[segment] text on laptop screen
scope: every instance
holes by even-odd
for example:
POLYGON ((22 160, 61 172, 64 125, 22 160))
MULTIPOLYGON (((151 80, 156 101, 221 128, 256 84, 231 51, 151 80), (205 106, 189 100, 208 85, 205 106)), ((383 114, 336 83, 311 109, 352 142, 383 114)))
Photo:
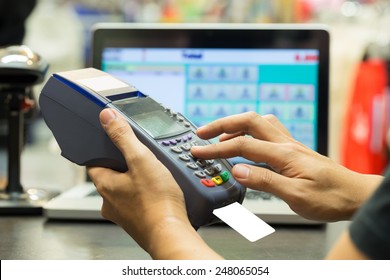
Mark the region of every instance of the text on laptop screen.
POLYGON ((304 49, 199 49, 175 48, 105 48, 102 55, 102 70, 115 76, 120 79, 133 85, 141 91, 174 110, 182 113, 198 126, 203 125, 224 116, 250 111, 255 111, 262 115, 273 114, 286 126, 294 138, 313 149, 317 150, 317 122, 319 54, 318 50, 304 49))

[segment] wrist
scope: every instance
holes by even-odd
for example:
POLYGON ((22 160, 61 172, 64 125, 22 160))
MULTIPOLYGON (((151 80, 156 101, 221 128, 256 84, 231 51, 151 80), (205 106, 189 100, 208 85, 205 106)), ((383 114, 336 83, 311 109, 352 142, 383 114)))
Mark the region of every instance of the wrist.
POLYGON ((345 210, 345 217, 342 219, 348 220, 352 218, 355 213, 365 202, 372 194, 379 185, 383 179, 383 177, 379 175, 365 174, 358 173, 347 169, 351 175, 345 176, 343 180, 350 180, 346 182, 342 182, 342 186, 344 185, 350 191, 347 193, 347 197, 345 197, 345 202, 346 202, 344 206, 345 210))
POLYGON ((381 183, 383 179, 383 176, 370 174, 361 174, 357 173, 360 175, 357 182, 358 188, 356 188, 357 193, 358 193, 357 197, 359 198, 358 203, 358 207, 356 208, 360 208, 367 200, 373 193, 381 183))
POLYGON ((223 259, 210 248, 198 234, 187 219, 182 219, 175 217, 168 217, 156 225, 150 235, 149 243, 147 245, 146 251, 150 254, 153 259, 177 259, 223 259))

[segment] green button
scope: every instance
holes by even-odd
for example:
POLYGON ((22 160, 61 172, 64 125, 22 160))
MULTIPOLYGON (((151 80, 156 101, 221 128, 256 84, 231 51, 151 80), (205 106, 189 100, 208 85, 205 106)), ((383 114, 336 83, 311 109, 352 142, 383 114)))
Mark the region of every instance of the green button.
POLYGON ((225 171, 221 173, 220 176, 224 182, 228 181, 230 177, 230 175, 228 171, 225 171))

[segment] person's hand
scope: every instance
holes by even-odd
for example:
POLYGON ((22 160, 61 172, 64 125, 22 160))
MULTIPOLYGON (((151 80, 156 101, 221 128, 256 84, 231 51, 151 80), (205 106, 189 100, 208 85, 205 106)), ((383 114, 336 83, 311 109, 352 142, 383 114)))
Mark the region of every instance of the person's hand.
POLYGON ((114 109, 104 109, 100 115, 100 121, 107 134, 122 153, 128 166, 128 172, 122 173, 107 168, 93 167, 88 168, 88 173, 103 199, 103 203, 101 211, 103 217, 119 225, 133 237, 135 241, 155 259, 210 258, 221 258, 207 246, 192 227, 187 216, 183 194, 181 190, 168 170, 155 156, 151 151, 138 140, 130 126, 114 109))
POLYGON ((208 139, 220 136, 220 142, 204 146, 196 146, 191 149, 191 153, 196 157, 205 159, 220 158, 229 158, 239 156, 257 163, 267 163, 274 171, 256 166, 245 164, 236 164, 232 170, 232 174, 237 181, 248 188, 272 193, 287 202, 291 209, 305 218, 322 221, 335 221, 349 219, 360 205, 366 200, 383 178, 379 176, 358 174, 345 168, 326 157, 310 149, 292 138, 285 127, 272 114, 263 117, 253 112, 249 112, 223 118, 199 128, 197 132, 198 136, 204 139, 208 139))

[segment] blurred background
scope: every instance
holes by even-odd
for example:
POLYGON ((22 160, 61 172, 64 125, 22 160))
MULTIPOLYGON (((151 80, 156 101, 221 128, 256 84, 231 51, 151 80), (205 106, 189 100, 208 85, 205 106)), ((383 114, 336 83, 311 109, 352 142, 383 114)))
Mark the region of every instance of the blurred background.
MULTIPOLYGON (((345 115, 349 113, 350 98, 354 90, 355 81, 359 64, 368 57, 389 60, 390 46, 390 0, 364 0, 356 1, 334 0, 219 0, 101 0, 24 0, 19 3, 15 1, 7 5, 25 5, 31 1, 37 3, 26 20, 23 42, 50 62, 50 68, 47 77, 54 72, 76 69, 88 65, 88 50, 91 25, 100 22, 121 22, 204 23, 320 23, 328 25, 331 34, 330 89, 330 157, 340 162, 343 144, 343 131, 345 131, 345 115)), ((51 135, 40 121, 39 110, 27 134, 27 143, 44 143, 50 148, 50 140, 51 135)), ((38 164, 22 163, 30 167, 22 169, 23 177, 27 184, 40 185, 45 183, 40 178, 45 177, 47 185, 48 175, 42 176, 38 164)), ((61 178, 53 178, 49 183, 60 189, 69 187, 83 176, 72 166, 68 175, 64 168, 61 178)), ((66 166, 71 165, 58 155, 54 144, 52 149, 58 163, 66 166)), ((0 177, 5 175, 4 157, 0 157, 0 177)), ((35 95, 39 94, 41 86, 36 86, 35 95)), ((27 149, 25 153, 33 153, 33 149, 27 149)), ((3 9, 2 14, 8 12, 3 9)), ((49 168, 56 168, 52 164, 49 168)), ((9 1, 0 0, 5 3, 9 1)))

